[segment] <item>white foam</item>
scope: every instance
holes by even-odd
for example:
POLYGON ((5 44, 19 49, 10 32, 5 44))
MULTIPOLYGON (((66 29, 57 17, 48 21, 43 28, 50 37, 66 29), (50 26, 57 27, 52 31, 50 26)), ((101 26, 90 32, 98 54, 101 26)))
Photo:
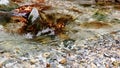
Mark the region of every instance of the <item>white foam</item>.
POLYGON ((9 4, 9 0, 0 0, 0 4, 4 4, 5 5, 9 4))

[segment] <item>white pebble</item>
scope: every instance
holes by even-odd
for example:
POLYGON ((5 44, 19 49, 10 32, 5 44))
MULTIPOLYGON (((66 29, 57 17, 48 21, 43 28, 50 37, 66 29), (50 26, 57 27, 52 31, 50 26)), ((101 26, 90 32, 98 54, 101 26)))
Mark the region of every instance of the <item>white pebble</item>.
POLYGON ((111 58, 112 62, 115 61, 117 60, 115 58, 111 58))

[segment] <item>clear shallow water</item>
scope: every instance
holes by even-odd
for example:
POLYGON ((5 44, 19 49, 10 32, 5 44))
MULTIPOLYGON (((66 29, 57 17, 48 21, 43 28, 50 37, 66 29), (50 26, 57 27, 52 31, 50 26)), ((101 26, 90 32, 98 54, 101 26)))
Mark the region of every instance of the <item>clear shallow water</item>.
MULTIPOLYGON (((113 31, 118 31, 120 27, 119 28, 120 24, 116 22, 118 21, 111 23, 107 23, 111 25, 111 27, 107 28, 100 27, 99 29, 96 29, 97 26, 93 25, 95 26, 87 25, 92 27, 88 28, 87 26, 81 27, 81 24, 83 24, 87 22, 95 21, 98 19, 96 18, 92 18, 92 17, 95 13, 95 12, 100 10, 98 8, 86 7, 75 5, 73 3, 72 7, 77 7, 74 9, 81 11, 82 13, 75 12, 73 11, 69 11, 65 9, 67 8, 63 8, 66 7, 70 9, 72 9, 68 7, 72 4, 68 2, 64 2, 69 5, 65 6, 62 8, 64 11, 62 11, 58 9, 59 10, 55 10, 51 11, 54 13, 57 12, 61 13, 63 12, 65 14, 69 14, 76 18, 76 20, 75 21, 70 23, 67 25, 66 26, 66 31, 65 36, 67 36, 72 39, 79 41, 84 40, 88 38, 95 37, 97 37, 98 34, 102 35, 105 34, 109 33, 113 31)), ((31 41, 33 40, 27 40, 25 36, 18 35, 16 34, 12 34, 4 32, 4 29, 1 25, 0 28, 0 48, 4 50, 12 51, 18 48, 22 52, 32 51, 29 49, 33 48, 37 48, 37 47, 42 48, 45 47, 43 46, 48 44, 42 44, 40 43, 42 42, 31 41)), ((119 16, 120 12, 116 10, 112 9, 107 9, 109 10, 103 10, 103 12, 101 13, 107 14, 107 18, 104 19, 106 20, 102 22, 106 22, 106 23, 111 21, 111 20, 115 18, 118 19, 120 18, 119 16)), ((44 37, 45 40, 43 41, 46 43, 47 41, 49 45, 49 42, 52 42, 49 38, 45 39, 44 37)), ((58 44, 60 44, 61 40, 59 39, 58 38, 60 37, 56 38, 57 41, 58 39, 58 44)), ((59 3, 57 7, 61 9, 60 5, 59 3)), ((56 6, 54 5, 53 5, 54 7, 56 6)), ((64 41, 64 38, 63 39, 64 41)), ((47 49, 47 46, 46 47, 47 49)))
MULTIPOLYGON (((114 40, 116 36, 118 41, 120 40, 120 35, 119 33, 114 35, 114 37, 109 33, 114 32, 120 31, 120 24, 118 20, 116 22, 116 20, 112 22, 110 21, 115 18, 119 19, 120 18, 119 16, 120 12, 117 10, 112 9, 108 10, 103 10, 106 12, 101 12, 108 15, 105 19, 105 20, 102 18, 104 20, 103 23, 106 23, 110 25, 112 27, 103 27, 103 25, 100 25, 99 28, 96 25, 96 24, 87 24, 81 27, 81 25, 82 25, 87 22, 88 23, 94 21, 98 21, 99 17, 99 15, 98 14, 98 18, 92 18, 92 15, 100 8, 86 7, 80 6, 66 1, 66 2, 62 3, 64 2, 57 0, 54 5, 53 3, 55 2, 50 2, 49 4, 52 4, 55 7, 57 3, 57 8, 58 6, 57 10, 52 10, 52 13, 56 13, 57 12, 67 14, 69 14, 76 18, 77 19, 73 22, 70 22, 70 23, 66 25, 66 30, 65 34, 59 35, 52 40, 50 39, 52 38, 46 37, 45 38, 42 36, 40 37, 36 40, 30 40, 26 39, 26 37, 22 35, 8 33, 4 32, 4 29, 1 25, 0 28, 0 53, 1 57, 0 60, 3 59, 2 55, 5 58, 7 58, 7 61, 12 58, 16 63, 17 60, 18 64, 15 65, 20 64, 21 67, 25 65, 24 63, 27 63, 29 67, 31 65, 29 59, 33 59, 38 60, 38 63, 36 63, 36 66, 43 66, 43 68, 45 68, 47 63, 52 63, 59 66, 53 67, 54 68, 58 67, 59 68, 60 66, 63 67, 61 64, 59 65, 59 60, 61 60, 61 58, 67 57, 68 63, 66 66, 70 67, 70 66, 74 68, 77 67, 79 68, 80 64, 83 68, 86 66, 87 67, 88 66, 89 68, 89 64, 93 65, 95 63, 97 67, 96 68, 100 65, 103 66, 100 68, 105 68, 105 67, 104 63, 109 64, 111 64, 114 60, 118 61, 120 60, 119 57, 120 56, 118 46, 119 46, 119 42, 118 43, 118 45, 113 45, 111 44, 115 44, 114 40), (42 55, 46 52, 48 52, 51 54, 49 59, 44 56, 42 55), (103 56, 104 52, 106 56, 109 56, 109 54, 113 55, 112 59, 107 57, 107 58, 103 56), (70 9, 75 7, 75 10, 78 10, 82 12, 83 13, 76 12, 70 9), (10 57, 7 57, 7 55, 3 53, 7 53, 10 54, 10 57), (71 39, 67 42, 69 43, 66 43, 65 39, 71 39), (40 64, 39 61, 41 61, 45 64, 40 64), (54 63, 52 59, 56 59, 56 61, 54 63), (74 39, 76 43, 71 43, 71 41, 73 42, 74 39), (68 45, 68 47, 65 47, 65 44, 69 44, 68 45), (61 4, 64 4, 63 7, 61 7, 61 4), (115 52, 115 55, 111 53, 115 52), (28 59, 27 61, 23 61, 26 59, 28 59), (22 61, 22 63, 19 63, 20 62, 18 61, 22 61), (69 8, 69 9, 65 9, 67 8, 69 8), (105 42, 106 44, 106 45, 104 44, 105 42), (64 11, 61 10, 63 10, 64 8, 64 11), (116 58, 117 56, 117 60, 116 58), (82 65, 83 63, 83 67, 82 65)), ((10 62, 5 62, 4 61, 4 65, 8 63, 10 62)), ((97 23, 97 24, 101 24, 102 23, 97 23)), ((101 21, 101 16, 100 19, 101 21)))

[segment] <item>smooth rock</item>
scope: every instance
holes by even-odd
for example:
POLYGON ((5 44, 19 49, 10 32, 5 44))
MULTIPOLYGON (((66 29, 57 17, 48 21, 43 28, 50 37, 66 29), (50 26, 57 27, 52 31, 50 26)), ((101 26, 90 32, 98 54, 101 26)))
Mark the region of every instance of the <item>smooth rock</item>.
POLYGON ((44 54, 43 52, 43 57, 47 58, 50 57, 50 52, 45 52, 44 54))

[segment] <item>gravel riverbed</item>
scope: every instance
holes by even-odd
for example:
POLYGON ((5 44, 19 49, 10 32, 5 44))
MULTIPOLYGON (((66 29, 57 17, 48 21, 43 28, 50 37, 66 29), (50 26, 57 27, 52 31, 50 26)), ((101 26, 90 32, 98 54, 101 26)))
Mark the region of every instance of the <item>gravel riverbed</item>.
POLYGON ((41 37, 34 40, 32 39, 26 39, 26 35, 22 35, 7 33, 4 31, 4 27, 0 24, 0 68, 120 68, 120 20, 120 10, 117 10, 112 7, 106 6, 110 9, 106 10, 103 10, 104 15, 102 15, 102 19, 99 15, 94 17, 92 16, 99 10, 101 13, 101 9, 99 9, 99 7, 100 6, 96 7, 94 5, 87 7, 82 6, 77 3, 73 1, 61 0, 46 0, 47 5, 53 5, 51 6, 56 9, 45 11, 45 13, 60 13, 70 15, 75 19, 73 22, 66 25, 66 30, 67 31, 62 34, 53 37, 45 36, 39 36, 41 37), (97 26, 94 22, 91 26, 89 23, 94 21, 100 21, 96 23, 101 25, 97 26), (108 24, 106 25, 107 24, 102 25, 104 22, 108 24), (85 24, 84 26, 84 23, 88 23, 90 25, 85 24))

